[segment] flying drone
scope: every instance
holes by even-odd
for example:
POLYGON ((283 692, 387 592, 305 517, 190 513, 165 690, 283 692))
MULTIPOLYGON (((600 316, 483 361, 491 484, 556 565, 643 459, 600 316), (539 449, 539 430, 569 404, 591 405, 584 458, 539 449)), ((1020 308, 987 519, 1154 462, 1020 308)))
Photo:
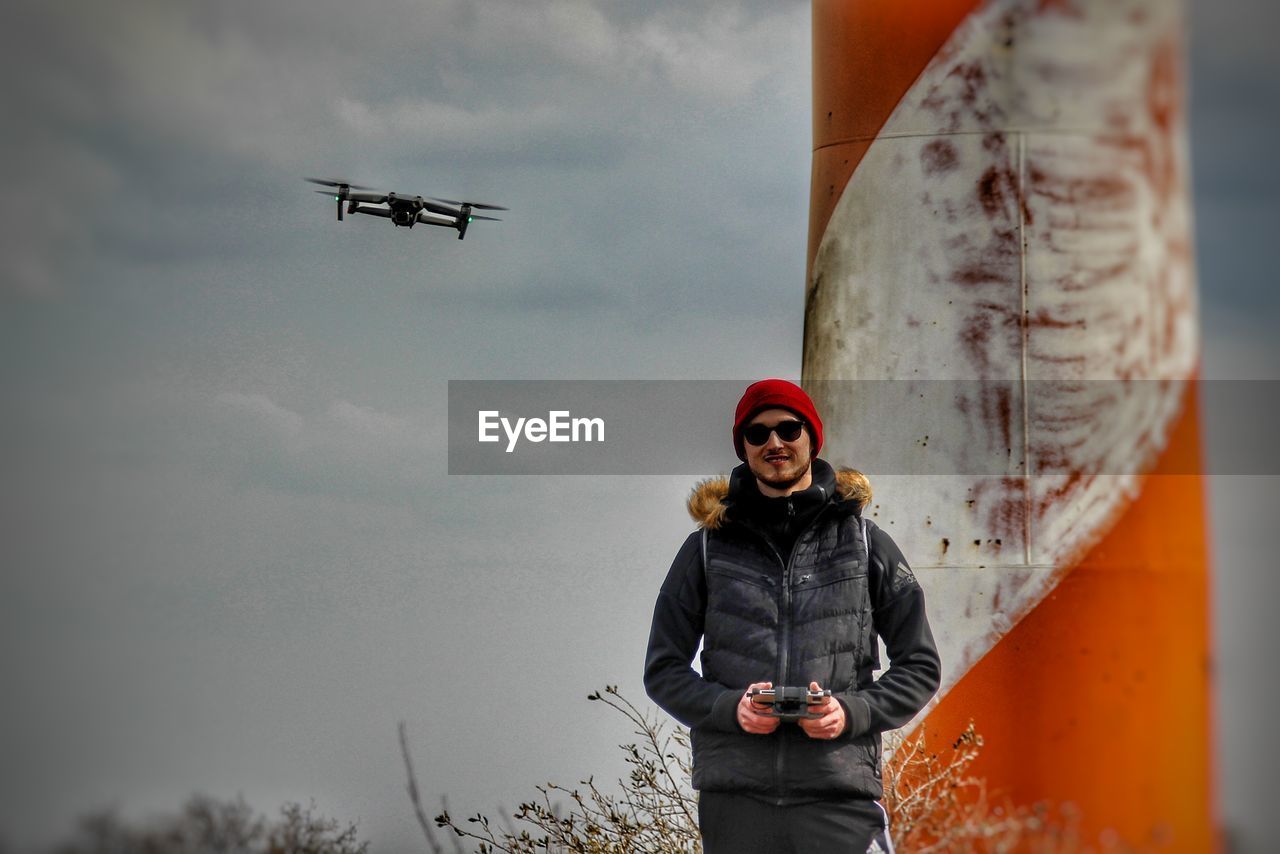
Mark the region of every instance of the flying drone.
POLYGON ((464 239, 469 225, 475 220, 501 221, 497 218, 475 214, 473 210, 509 210, 505 207, 477 202, 452 200, 384 192, 336 178, 304 178, 308 181, 335 189, 315 191, 333 196, 337 205, 337 220, 342 221, 344 217, 344 202, 348 214, 361 213, 390 219, 394 225, 412 228, 416 223, 454 228, 458 233, 458 240, 464 239))

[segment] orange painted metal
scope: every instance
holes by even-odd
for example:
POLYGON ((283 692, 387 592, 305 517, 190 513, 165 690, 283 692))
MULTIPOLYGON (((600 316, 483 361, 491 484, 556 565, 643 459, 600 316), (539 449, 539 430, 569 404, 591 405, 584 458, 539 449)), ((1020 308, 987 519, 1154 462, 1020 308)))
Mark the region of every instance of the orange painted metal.
POLYGON ((1088 842, 1111 836, 1130 845, 1193 852, 1215 849, 1211 747, 1212 689, 1205 489, 1201 476, 1165 473, 1197 471, 1201 445, 1194 383, 1187 406, 1155 471, 1144 479, 1139 495, 1110 530, 1061 580, 1054 590, 979 661, 928 714, 926 731, 935 749, 943 749, 973 719, 985 742, 973 773, 986 778, 991 792, 1019 803, 1074 804, 1080 811, 1082 837, 1088 842))
POLYGON ((902 2, 848 2, 844 0, 813 0, 813 62, 814 146, 808 256, 811 261, 839 195, 877 133, 907 90, 961 20, 980 4, 975 0, 931 0, 927 5, 902 2))

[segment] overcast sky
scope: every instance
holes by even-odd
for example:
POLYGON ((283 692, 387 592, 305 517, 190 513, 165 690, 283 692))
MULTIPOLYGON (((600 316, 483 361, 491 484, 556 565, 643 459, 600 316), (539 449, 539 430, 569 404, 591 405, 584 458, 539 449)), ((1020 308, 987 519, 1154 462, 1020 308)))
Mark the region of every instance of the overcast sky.
MULTIPOLYGON (((429 808, 444 794, 459 813, 514 805, 540 782, 617 775, 626 727, 584 695, 611 682, 635 699, 653 594, 689 525, 682 506, 689 478, 449 478, 444 443, 448 379, 738 379, 799 374, 811 132, 809 10, 805 2, 275 2, 18 2, 0 10, 0 81, 6 105, 0 340, 3 575, 0 579, 0 638, 5 694, 0 752, 0 837, 21 848, 67 831, 75 814, 115 803, 131 815, 176 807, 189 792, 245 796, 260 809, 314 797, 325 813, 356 820, 378 849, 413 844, 417 832, 403 788, 394 724, 407 721, 429 808), (333 205, 300 178, 338 174, 379 188, 505 204, 504 223, 476 223, 462 243, 445 229, 400 230, 368 217, 335 222, 333 205), (463 710, 460 692, 476 685, 491 701, 463 710), (533 705, 518 698, 547 684, 558 693, 533 705)), ((1280 16, 1266 0, 1207 0, 1191 7, 1191 110, 1197 247, 1207 376, 1280 379, 1279 296, 1272 267, 1280 194, 1280 83, 1272 42, 1280 16)), ((1225 813, 1247 831, 1267 818, 1260 780, 1278 759, 1263 729, 1274 690, 1257 684, 1277 640, 1267 518, 1278 504, 1275 477, 1214 481, 1225 813)))

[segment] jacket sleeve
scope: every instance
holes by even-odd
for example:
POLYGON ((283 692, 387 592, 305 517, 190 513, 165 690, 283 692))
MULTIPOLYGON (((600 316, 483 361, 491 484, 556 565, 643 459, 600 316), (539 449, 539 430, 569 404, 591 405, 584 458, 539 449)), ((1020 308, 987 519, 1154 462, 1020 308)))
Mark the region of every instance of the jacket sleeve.
POLYGON ((855 736, 868 732, 881 732, 903 726, 922 709, 939 688, 941 676, 941 662, 926 614, 924 594, 900 550, 886 532, 868 524, 871 553, 869 580, 875 632, 884 639, 890 662, 889 668, 867 688, 841 695, 839 699, 844 703, 848 720, 846 735, 855 736))
POLYGON ((703 634, 706 600, 706 585, 702 567, 701 531, 691 534, 678 552, 658 595, 654 610, 644 670, 644 684, 648 696, 683 725, 741 733, 736 718, 736 707, 742 692, 705 679, 690 667, 703 634))

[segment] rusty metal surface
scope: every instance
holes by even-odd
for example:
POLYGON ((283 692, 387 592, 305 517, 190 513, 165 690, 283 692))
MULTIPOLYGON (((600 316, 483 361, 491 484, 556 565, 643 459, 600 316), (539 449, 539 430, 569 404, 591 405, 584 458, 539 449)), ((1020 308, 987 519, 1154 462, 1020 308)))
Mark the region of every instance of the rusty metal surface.
POLYGON ((1101 537, 1138 492, 1140 476, 1090 473, 1117 470, 1116 459, 1153 465, 1181 408, 1197 354, 1180 74, 1181 9, 1177 4, 1142 0, 1047 3, 1007 1, 988 3, 963 21, 910 88, 874 138, 825 139, 823 148, 866 148, 833 210, 812 260, 807 293, 804 380, 814 387, 829 424, 828 457, 857 467, 860 442, 909 442, 927 470, 929 456, 1005 453, 1008 470, 996 476, 928 476, 872 473, 880 509, 873 510, 940 593, 930 600, 947 658, 944 692, 1058 582, 1063 571, 1101 537), (814 382, 843 379, 893 379, 904 402, 897 416, 867 414, 852 397, 857 387, 814 382), (1063 385, 1055 395, 1027 395, 1020 384, 1047 379, 1157 379, 1169 379, 1168 394, 1125 396, 1122 383, 1063 385), (1014 380, 978 398, 910 380, 1014 380), (1032 476, 1039 459, 1080 473, 1032 476), (922 411, 904 404, 921 393, 940 398, 922 411), (1091 414, 1109 408, 1105 431, 1091 414))

